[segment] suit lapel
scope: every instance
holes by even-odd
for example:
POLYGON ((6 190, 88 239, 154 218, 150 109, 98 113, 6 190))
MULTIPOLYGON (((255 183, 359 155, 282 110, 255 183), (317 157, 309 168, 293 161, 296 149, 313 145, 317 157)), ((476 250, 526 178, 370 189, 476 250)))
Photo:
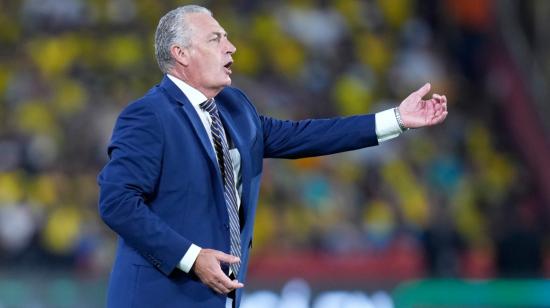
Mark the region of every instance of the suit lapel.
POLYGON ((208 158, 209 166, 210 171, 214 178, 214 181, 218 183, 213 187, 215 202, 217 209, 218 215, 220 215, 222 221, 228 221, 229 217, 226 209, 223 188, 223 182, 220 169, 219 169, 216 156, 212 145, 203 124, 198 115, 195 109, 180 89, 179 89, 166 75, 160 85, 172 99, 179 104, 179 108, 192 125, 194 133, 200 141, 200 146, 208 158))
POLYGON ((209 138, 202 122, 197 114, 195 109, 180 89, 165 75, 160 85, 167 93, 174 100, 180 104, 181 109, 192 125, 194 132, 200 141, 201 146, 207 155, 214 170, 216 170, 221 180, 221 175, 218 167, 215 153, 209 138))

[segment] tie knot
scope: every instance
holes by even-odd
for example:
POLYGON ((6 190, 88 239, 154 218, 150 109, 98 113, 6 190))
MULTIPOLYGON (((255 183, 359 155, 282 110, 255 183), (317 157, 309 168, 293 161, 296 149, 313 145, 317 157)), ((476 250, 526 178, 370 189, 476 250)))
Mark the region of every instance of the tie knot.
POLYGON ((217 110, 215 102, 213 98, 212 98, 203 102, 199 105, 202 109, 210 113, 210 114, 215 113, 216 113, 217 110))

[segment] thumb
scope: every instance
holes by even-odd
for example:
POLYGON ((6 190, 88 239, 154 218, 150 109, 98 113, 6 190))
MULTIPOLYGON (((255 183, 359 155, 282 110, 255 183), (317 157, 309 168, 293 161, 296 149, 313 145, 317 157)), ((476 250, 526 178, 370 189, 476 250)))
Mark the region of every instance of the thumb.
POLYGON ((421 98, 425 96, 429 92, 431 88, 431 84, 430 83, 426 83, 420 88, 415 92, 421 97, 419 98, 421 98))
POLYGON ((218 252, 218 254, 216 254, 216 258, 221 262, 227 263, 231 264, 240 262, 240 259, 237 257, 232 255, 226 254, 222 252, 218 252))

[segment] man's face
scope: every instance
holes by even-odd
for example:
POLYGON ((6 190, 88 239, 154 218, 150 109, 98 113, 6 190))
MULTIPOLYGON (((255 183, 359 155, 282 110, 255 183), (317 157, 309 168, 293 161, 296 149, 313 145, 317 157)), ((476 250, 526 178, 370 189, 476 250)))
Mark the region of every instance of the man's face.
POLYGON ((221 91, 224 87, 231 84, 230 74, 232 73, 230 67, 233 62, 232 55, 236 50, 235 46, 229 41, 226 32, 212 16, 204 13, 192 13, 187 16, 191 29, 191 45, 187 50, 189 53, 189 61, 186 69, 187 83, 207 95, 221 91))

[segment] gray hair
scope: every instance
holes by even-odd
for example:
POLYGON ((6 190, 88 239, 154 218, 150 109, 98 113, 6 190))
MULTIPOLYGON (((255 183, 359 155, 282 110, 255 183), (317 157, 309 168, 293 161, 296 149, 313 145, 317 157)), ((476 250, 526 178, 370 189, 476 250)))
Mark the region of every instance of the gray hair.
POLYGON ((183 47, 189 47, 191 43, 190 32, 190 27, 185 17, 188 13, 205 13, 212 16, 212 12, 206 8, 196 5, 185 5, 170 11, 161 18, 157 27, 155 35, 155 56, 160 69, 163 73, 167 73, 172 69, 174 62, 170 50, 172 46, 177 44, 183 47))

